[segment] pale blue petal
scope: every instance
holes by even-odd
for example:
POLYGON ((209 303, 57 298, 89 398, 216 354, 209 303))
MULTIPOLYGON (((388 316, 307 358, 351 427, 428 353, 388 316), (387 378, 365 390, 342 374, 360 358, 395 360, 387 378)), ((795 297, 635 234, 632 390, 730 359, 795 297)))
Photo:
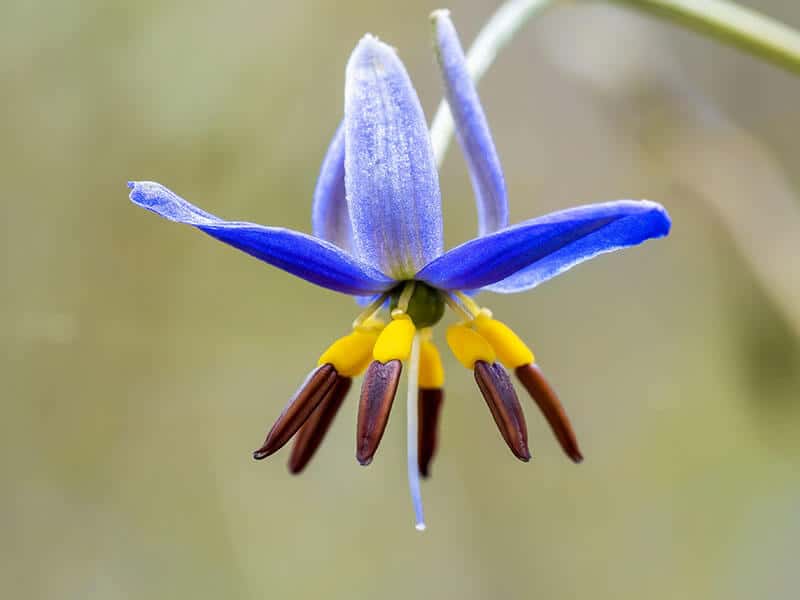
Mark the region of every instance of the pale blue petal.
POLYGON ((365 36, 356 47, 347 65, 345 99, 345 182, 355 250, 362 259, 397 279, 411 278, 423 266, 440 254, 443 247, 440 191, 429 134, 423 112, 406 70, 393 49, 371 36, 365 36))
POLYGON ((456 126, 456 136, 466 160, 476 199, 479 235, 491 233, 508 226, 508 206, 505 182, 499 158, 473 81, 468 71, 463 51, 448 11, 439 9, 432 14, 437 55, 445 86, 446 97, 456 126))
POLYGON ((524 222, 487 236, 476 238, 449 251, 428 265, 416 277, 443 290, 475 290, 480 288, 507 293, 526 290, 576 265, 597 255, 640 243, 648 239, 667 235, 671 224, 669 216, 662 206, 653 202, 623 200, 568 209, 524 222))
POLYGON ((283 228, 267 227, 251 223, 225 221, 191 204, 160 184, 152 182, 133 182, 128 184, 131 189, 130 198, 136 204, 172 221, 194 226, 213 237, 283 270, 317 285, 343 293, 355 295, 377 294, 395 285, 393 281, 375 269, 363 263, 332 244, 309 235, 283 228))
POLYGON ((333 243, 346 250, 350 251, 352 247, 352 230, 345 192, 345 145, 343 124, 340 124, 332 140, 322 164, 321 169, 314 192, 312 210, 312 231, 315 236, 333 243))

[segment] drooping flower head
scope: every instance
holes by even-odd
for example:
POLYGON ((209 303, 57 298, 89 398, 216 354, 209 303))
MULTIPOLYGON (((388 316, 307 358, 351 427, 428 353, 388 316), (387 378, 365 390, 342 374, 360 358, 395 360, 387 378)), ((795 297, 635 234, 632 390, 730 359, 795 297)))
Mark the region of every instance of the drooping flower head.
POLYGON ((525 419, 508 371, 512 371, 541 410, 566 454, 575 462, 583 460, 576 438, 562 405, 535 362, 533 353, 509 327, 472 299, 481 291, 512 293, 525 291, 592 257, 667 235, 671 223, 665 210, 654 202, 623 200, 572 208, 508 226, 507 194, 500 162, 456 33, 446 10, 432 14, 437 54, 445 90, 475 194, 479 225, 478 237, 444 252, 440 191, 430 139, 423 111, 408 75, 395 50, 368 34, 360 41, 350 57, 346 71, 344 118, 325 156, 312 204, 312 235, 240 221, 225 221, 192 205, 157 182, 130 183, 132 202, 170 220, 194 226, 215 238, 316 285, 357 297, 366 307, 355 320, 350 332, 327 348, 268 433, 255 458, 264 459, 295 438, 288 465, 291 473, 299 473, 310 461, 350 389, 353 378, 364 373, 358 409, 356 457, 363 466, 372 461, 386 427, 404 364, 408 372, 409 479, 419 528, 424 528, 418 475, 427 476, 436 447, 438 423, 443 401, 444 372, 432 330, 450 306, 458 319, 446 329, 446 342, 459 362, 471 371, 505 442, 519 460, 530 460, 525 419))

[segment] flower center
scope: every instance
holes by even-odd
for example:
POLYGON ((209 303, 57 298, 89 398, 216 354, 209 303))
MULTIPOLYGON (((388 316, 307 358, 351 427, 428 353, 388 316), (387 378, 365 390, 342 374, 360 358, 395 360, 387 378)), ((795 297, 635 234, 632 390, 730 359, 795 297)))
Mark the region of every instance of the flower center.
POLYGON ((434 326, 444 315, 445 303, 442 292, 420 281, 408 281, 393 289, 390 296, 390 309, 400 308, 411 318, 415 326, 419 329, 434 326))

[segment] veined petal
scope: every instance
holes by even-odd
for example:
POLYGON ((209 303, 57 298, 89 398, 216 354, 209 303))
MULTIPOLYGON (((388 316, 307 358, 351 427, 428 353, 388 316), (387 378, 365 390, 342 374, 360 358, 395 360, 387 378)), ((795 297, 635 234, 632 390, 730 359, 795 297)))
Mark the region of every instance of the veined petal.
POLYGON ((312 208, 312 229, 313 235, 330 242, 346 250, 350 251, 352 247, 352 230, 345 192, 345 145, 343 124, 340 124, 336 131, 322 163, 321 169, 314 192, 312 208))
POLYGON ((654 202, 624 200, 579 207, 557 212, 524 222, 484 237, 476 238, 449 251, 429 264, 416 277, 440 289, 474 290, 479 288, 506 293, 526 290, 576 265, 597 255, 640 243, 648 239, 667 235, 671 224, 669 216, 662 206, 654 202))
POLYGON ((345 104, 345 176, 347 199, 352 223, 354 247, 361 258, 397 279, 411 278, 423 266, 440 254, 443 246, 440 191, 429 134, 423 112, 406 70, 392 48, 368 35, 359 42, 348 63, 346 77, 345 104))
POLYGON ((506 187, 501 165, 476 88, 468 71, 466 60, 456 31, 447 10, 436 10, 431 15, 434 28, 436 51, 444 82, 446 96, 456 127, 456 136, 466 160, 476 199, 479 235, 485 235, 506 227, 508 223, 508 207, 506 187))
POLYGON ((172 221, 194 226, 213 237, 283 270, 317 285, 343 293, 357 295, 376 294, 392 286, 394 282, 383 274, 356 259, 332 244, 309 235, 283 228, 270 227, 244 222, 225 221, 191 204, 160 184, 153 182, 132 182, 128 184, 131 189, 130 198, 136 204, 172 221))

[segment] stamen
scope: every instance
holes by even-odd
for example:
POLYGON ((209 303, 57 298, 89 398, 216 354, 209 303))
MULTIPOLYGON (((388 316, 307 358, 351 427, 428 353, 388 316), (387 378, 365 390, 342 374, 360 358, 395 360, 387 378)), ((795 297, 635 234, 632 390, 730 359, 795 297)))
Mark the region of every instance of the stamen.
POLYGON ((498 363, 490 364, 479 359, 475 364, 474 369, 475 378, 481 392, 484 397, 501 434, 514 455, 521 460, 527 462, 531 457, 527 442, 527 430, 523 412, 512 384, 504 368, 498 363))
POLYGON ((446 335, 446 340, 452 352, 459 362, 467 369, 474 369, 475 362, 479 360, 492 364, 496 359, 496 353, 489 343, 478 333, 465 324, 455 324, 447 328, 446 335))
POLYGON ((416 281, 411 281, 406 284, 401 293, 399 298, 397 308, 405 314, 408 310, 409 303, 414 292, 416 285, 416 281))
POLYGON ((336 340, 323 352, 318 361, 318 365, 331 364, 340 376, 353 377, 362 373, 371 362, 373 350, 380 333, 382 324, 379 320, 370 318, 362 325, 355 329, 351 333, 336 340))
POLYGON ((420 474, 417 451, 418 421, 417 405, 418 397, 418 386, 420 355, 420 335, 415 335, 412 346, 408 372, 407 395, 407 467, 409 486, 416 519, 415 527, 418 531, 422 531, 426 528, 424 517, 420 485, 420 474))
POLYGON ((436 452, 438 443, 438 424, 444 397, 444 391, 440 388, 420 388, 418 395, 418 415, 419 419, 418 438, 418 460, 419 472, 421 476, 427 478, 430 473, 430 464, 436 452))
POLYGON ((578 446, 577 440, 567 415, 556 393, 547 382, 538 366, 532 363, 515 368, 515 374, 534 400, 545 417, 565 453, 576 463, 582 462, 583 457, 578 446))
POLYGON ((366 307, 354 321, 352 325, 354 329, 363 325, 366 321, 380 310, 389 297, 390 293, 384 293, 366 307))
POLYGON ((491 317, 491 313, 486 309, 482 309, 480 314, 470 323, 480 335, 488 341, 495 351, 499 360, 509 369, 514 369, 520 366, 529 364, 534 362, 534 355, 525 343, 507 325, 491 317))
POLYGON ((322 442, 332 422, 339 410, 351 386, 352 378, 339 376, 336 384, 325 397, 298 432, 294 442, 288 463, 289 471, 293 474, 298 474, 307 466, 322 442))
POLYGON ((253 455, 256 460, 261 460, 272 454, 284 446, 305 422, 314 410, 334 386, 337 380, 337 373, 334 367, 328 363, 320 366, 312 372, 298 389, 269 432, 263 444, 253 455))
POLYGON ((396 359, 403 361, 409 358, 413 341, 416 331, 414 324, 410 317, 403 312, 393 316, 393 320, 383 329, 373 347, 372 354, 374 359, 383 363, 396 359))
POLYGON ((419 388, 418 397, 418 462, 420 475, 427 478, 429 474, 429 467, 437 448, 438 426, 439 418, 444 396, 443 388, 444 382, 444 372, 439 353, 435 345, 431 340, 432 334, 430 327, 420 331, 420 359, 418 383, 419 388))
POLYGON ((473 319, 473 315, 469 311, 464 308, 454 296, 449 293, 445 293, 443 296, 445 302, 453 311, 457 313, 464 318, 465 321, 470 321, 473 319))
POLYGON ((396 392, 402 368, 401 360, 392 360, 384 364, 377 360, 371 363, 366 372, 362 386, 358 413, 356 455, 360 464, 365 466, 370 464, 381 440, 387 423, 396 392))
POLYGON ((457 298, 466 306, 467 310, 471 313, 473 317, 477 316, 482 310, 480 307, 471 297, 464 293, 459 291, 453 292, 457 298))

